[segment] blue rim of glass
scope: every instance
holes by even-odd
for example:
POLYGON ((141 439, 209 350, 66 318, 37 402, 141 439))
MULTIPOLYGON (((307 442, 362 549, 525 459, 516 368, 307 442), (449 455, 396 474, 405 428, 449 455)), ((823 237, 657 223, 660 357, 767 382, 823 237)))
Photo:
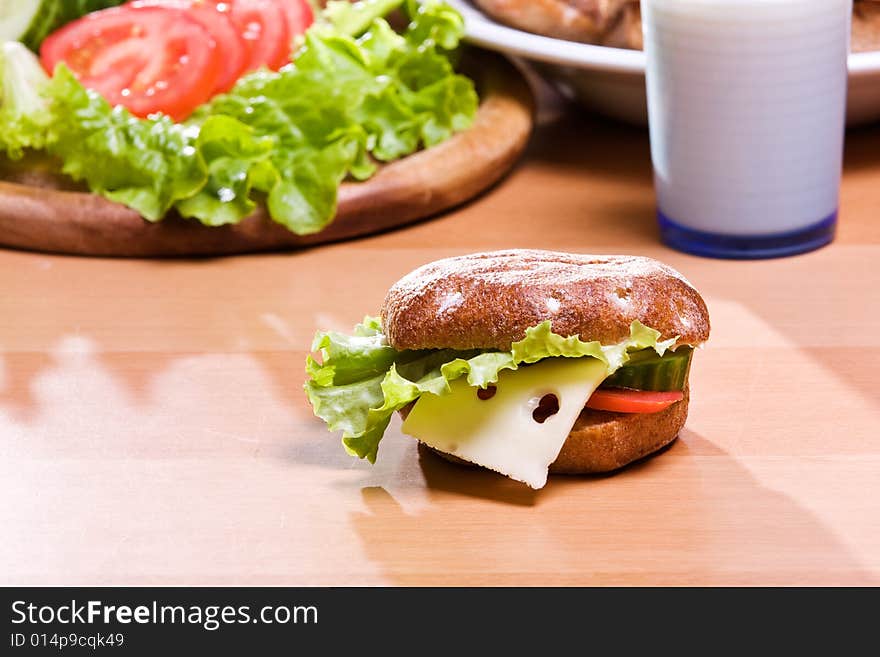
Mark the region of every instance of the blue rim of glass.
POLYGON ((699 256, 726 259, 764 259, 788 256, 808 252, 822 247, 833 241, 835 235, 838 212, 836 211, 820 221, 803 229, 781 233, 758 235, 732 235, 712 233, 692 229, 681 225, 666 215, 661 211, 657 211, 662 241, 667 245, 678 250, 699 256))

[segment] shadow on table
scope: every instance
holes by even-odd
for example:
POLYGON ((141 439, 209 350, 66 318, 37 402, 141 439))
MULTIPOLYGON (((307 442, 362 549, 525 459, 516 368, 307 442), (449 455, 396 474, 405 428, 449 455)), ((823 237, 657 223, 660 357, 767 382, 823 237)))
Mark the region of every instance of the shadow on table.
POLYGON ((553 477, 543 491, 530 491, 489 472, 454 466, 425 451, 419 459, 430 492, 427 507, 410 513, 384 487, 370 486, 361 489, 366 512, 352 513, 350 519, 366 554, 392 583, 403 585, 510 584, 530 585, 687 584, 731 585, 744 584, 871 584, 873 578, 821 520, 785 495, 764 487, 738 461, 692 431, 687 431, 665 454, 609 477, 553 477))
MULTIPOLYGON (((834 397, 822 400, 826 408, 821 419, 826 426, 832 414, 844 401, 849 409, 856 405, 860 412, 854 415, 839 413, 839 429, 845 429, 848 422, 859 421, 863 430, 870 416, 880 417, 880 387, 870 384, 870 373, 880 368, 880 350, 870 328, 876 325, 876 310, 880 305, 880 276, 877 272, 873 251, 849 245, 832 244, 820 250, 795 257, 760 261, 710 261, 711 271, 698 262, 690 271, 687 264, 680 269, 703 292, 712 314, 713 302, 736 304, 744 316, 751 315, 762 323, 777 342, 785 345, 778 354, 785 358, 786 352, 799 353, 797 366, 802 374, 839 390, 834 397), (691 274, 699 269, 703 275, 691 274)), ((777 366, 771 360, 762 376, 771 382, 780 382, 779 391, 790 390, 792 373, 784 366, 777 366)), ((763 405, 765 410, 786 421, 791 409, 783 406, 770 407, 763 405)), ((761 342, 746 336, 744 344, 762 348, 761 342)), ((714 345, 711 335, 706 347, 708 356, 714 345)), ((799 386, 808 385, 804 379, 794 382, 799 386)))
MULTIPOLYGON (((435 492, 444 492, 476 499, 530 507, 539 505, 541 498, 549 495, 550 485, 561 485, 568 477, 564 475, 551 475, 548 486, 540 490, 534 490, 523 484, 484 468, 455 464, 433 453, 431 449, 420 443, 418 447, 419 466, 429 489, 435 492)), ((620 476, 624 473, 632 473, 646 467, 650 467, 651 456, 639 460, 614 473, 579 476, 572 478, 582 480, 598 480, 620 476)), ((671 443, 655 454, 659 455, 671 449, 671 443)))
POLYGON ((592 182, 603 181, 601 194, 567 194, 564 199, 547 198, 547 209, 555 216, 554 234, 568 236, 574 245, 583 242, 585 227, 589 229, 589 239, 594 248, 622 244, 637 248, 645 245, 655 247, 660 244, 652 186, 652 168, 648 131, 594 115, 578 107, 555 99, 542 113, 525 156, 533 176, 543 168, 552 170, 554 179, 569 177, 592 182), (572 143, 585 144, 585 147, 572 148, 572 143), (557 213, 555 203, 563 204, 557 213), (570 222, 570 226, 561 225, 562 220, 570 222))
POLYGON ((568 111, 553 112, 539 122, 524 157, 533 165, 549 164, 556 168, 570 169, 579 175, 587 172, 621 180, 652 180, 652 170, 649 135, 647 130, 611 120, 593 114, 572 105, 568 111), (587 148, 572 148, 573 138, 576 133, 578 143, 589 144, 587 148))
POLYGON ((880 164, 880 123, 848 129, 846 137, 844 155, 844 173, 867 168, 877 168, 880 164))

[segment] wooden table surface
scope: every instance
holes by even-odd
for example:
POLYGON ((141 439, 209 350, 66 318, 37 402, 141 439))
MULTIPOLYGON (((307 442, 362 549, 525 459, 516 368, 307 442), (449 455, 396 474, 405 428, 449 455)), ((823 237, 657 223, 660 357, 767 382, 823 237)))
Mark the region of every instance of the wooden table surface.
POLYGON ((657 243, 647 133, 552 104, 543 108, 534 140, 521 165, 500 186, 462 209, 402 231, 302 252, 206 260, 124 261, 0 252, 0 584, 253 584, 324 585, 571 584, 677 585, 878 584, 880 568, 880 126, 848 134, 839 236, 832 246, 800 257, 756 262, 717 261, 682 255, 657 243), (660 258, 682 271, 701 291, 712 313, 712 336, 693 364, 691 414, 679 440, 663 454, 608 478, 554 478, 538 493, 489 472, 462 469, 423 452, 392 423, 375 466, 353 459, 312 415, 302 392, 305 352, 317 328, 347 329, 367 313, 375 313, 389 284, 416 266, 442 256, 507 247, 537 247, 591 253, 634 253, 660 258))

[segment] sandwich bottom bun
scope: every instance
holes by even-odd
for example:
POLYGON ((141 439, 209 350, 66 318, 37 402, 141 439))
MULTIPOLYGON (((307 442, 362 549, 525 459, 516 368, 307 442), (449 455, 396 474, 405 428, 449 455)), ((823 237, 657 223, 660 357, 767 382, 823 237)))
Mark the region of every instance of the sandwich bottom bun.
POLYGON ((657 413, 618 413, 585 409, 581 413, 555 461, 550 466, 550 473, 569 474, 603 473, 616 470, 657 451, 674 441, 685 424, 688 408, 689 390, 685 388, 684 399, 657 413))
MULTIPOLYGON (((689 397, 689 388, 684 389, 684 399, 657 413, 628 414, 593 410, 585 408, 581 413, 555 461, 550 466, 549 471, 556 474, 591 474, 612 472, 656 452, 674 441, 683 427, 687 417, 689 397)), ((458 464, 477 467, 470 463, 451 455, 429 448, 444 459, 458 464)))

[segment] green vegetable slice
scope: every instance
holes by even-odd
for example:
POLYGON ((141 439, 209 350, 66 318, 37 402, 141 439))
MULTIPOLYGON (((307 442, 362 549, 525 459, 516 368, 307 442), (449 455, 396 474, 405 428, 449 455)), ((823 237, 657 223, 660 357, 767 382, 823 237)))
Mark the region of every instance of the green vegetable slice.
POLYGON ((673 351, 669 351, 661 356, 651 348, 630 353, 628 362, 604 381, 602 387, 618 387, 649 391, 682 391, 687 383, 693 351, 692 347, 682 346, 673 351))

